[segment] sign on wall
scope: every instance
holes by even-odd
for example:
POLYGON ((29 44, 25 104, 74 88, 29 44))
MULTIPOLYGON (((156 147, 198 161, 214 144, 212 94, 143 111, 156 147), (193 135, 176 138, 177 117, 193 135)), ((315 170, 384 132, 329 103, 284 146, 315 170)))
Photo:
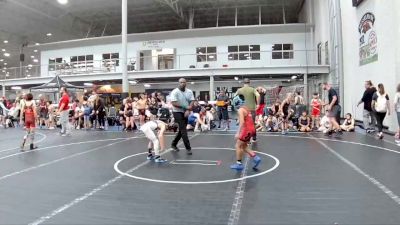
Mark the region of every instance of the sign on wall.
POLYGON ((161 49, 163 48, 165 44, 165 40, 150 40, 148 41, 143 41, 142 43, 142 47, 148 49, 161 49))
POLYGON ((374 62, 378 60, 378 54, 377 43, 378 41, 375 26, 375 17, 373 13, 369 12, 367 12, 362 18, 359 25, 358 29, 360 34, 359 43, 359 48, 360 66, 368 64, 374 62))

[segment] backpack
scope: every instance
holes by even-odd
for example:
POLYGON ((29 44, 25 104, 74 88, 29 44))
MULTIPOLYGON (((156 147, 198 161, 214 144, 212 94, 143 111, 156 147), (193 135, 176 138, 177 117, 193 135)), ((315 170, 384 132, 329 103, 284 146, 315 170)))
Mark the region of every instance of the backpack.
POLYGON ((159 117, 160 120, 164 122, 169 122, 170 116, 171 118, 170 112, 168 108, 160 108, 158 113, 159 117))
POLYGON ((387 112, 387 101, 388 101, 386 97, 387 96, 386 94, 382 95, 378 92, 376 92, 378 97, 375 104, 375 108, 376 112, 380 112, 383 113, 387 112))

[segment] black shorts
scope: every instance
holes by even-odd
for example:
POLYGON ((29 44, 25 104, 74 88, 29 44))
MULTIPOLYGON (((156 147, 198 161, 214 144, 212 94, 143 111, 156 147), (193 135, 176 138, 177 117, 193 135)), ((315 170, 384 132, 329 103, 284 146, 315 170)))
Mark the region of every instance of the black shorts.
POLYGON ((144 109, 139 109, 138 112, 139 110, 139 115, 143 116, 147 115, 145 114, 146 110, 144 109))
POLYGON ((229 118, 228 109, 226 108, 221 108, 223 107, 219 108, 218 109, 219 118, 223 120, 228 120, 229 118))
MULTIPOLYGON (((337 119, 338 120, 338 118, 340 119, 341 110, 341 106, 339 105, 334 105, 330 111, 329 110, 328 117, 333 117, 337 119)), ((337 122, 341 122, 339 121, 337 121, 337 122)))

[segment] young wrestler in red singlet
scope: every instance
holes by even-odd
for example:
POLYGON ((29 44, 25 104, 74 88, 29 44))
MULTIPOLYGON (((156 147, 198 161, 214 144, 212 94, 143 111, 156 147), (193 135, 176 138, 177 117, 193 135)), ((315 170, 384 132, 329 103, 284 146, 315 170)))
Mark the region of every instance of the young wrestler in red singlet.
MULTIPOLYGON (((231 169, 234 169, 240 171, 244 169, 244 165, 242 163, 244 153, 247 153, 252 159, 253 163, 253 169, 257 168, 261 161, 261 158, 252 150, 248 149, 248 144, 253 136, 254 136, 256 132, 254 124, 250 110, 244 105, 239 103, 234 105, 240 106, 238 111, 239 123, 239 128, 237 133, 235 137, 237 141, 236 142, 236 153, 237 161, 235 164, 231 165, 231 169)), ((240 100, 234 99, 234 101, 244 103, 243 99, 238 96, 234 98, 240 98, 240 100)))

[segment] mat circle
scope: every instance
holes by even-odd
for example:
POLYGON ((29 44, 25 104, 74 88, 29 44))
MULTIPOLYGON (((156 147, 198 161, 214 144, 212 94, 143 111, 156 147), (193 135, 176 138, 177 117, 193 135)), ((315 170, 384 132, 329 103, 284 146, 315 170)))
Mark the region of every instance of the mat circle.
MULTIPOLYGON (((234 182, 256 177, 264 175, 273 171, 280 165, 280 162, 278 158, 269 154, 257 151, 253 151, 259 154, 271 158, 275 161, 275 163, 273 167, 269 169, 256 174, 243 176, 243 177, 231 179, 222 180, 204 181, 187 181, 167 180, 151 179, 149 178, 137 176, 124 172, 122 172, 119 168, 119 164, 123 161, 130 158, 146 154, 146 152, 139 153, 125 157, 119 160, 114 164, 114 168, 116 172, 122 175, 139 180, 140 180, 159 183, 178 184, 214 184, 234 182)), ((192 149, 209 149, 224 150, 235 151, 235 149, 231 148, 220 148, 201 147, 197 147, 192 149)))

